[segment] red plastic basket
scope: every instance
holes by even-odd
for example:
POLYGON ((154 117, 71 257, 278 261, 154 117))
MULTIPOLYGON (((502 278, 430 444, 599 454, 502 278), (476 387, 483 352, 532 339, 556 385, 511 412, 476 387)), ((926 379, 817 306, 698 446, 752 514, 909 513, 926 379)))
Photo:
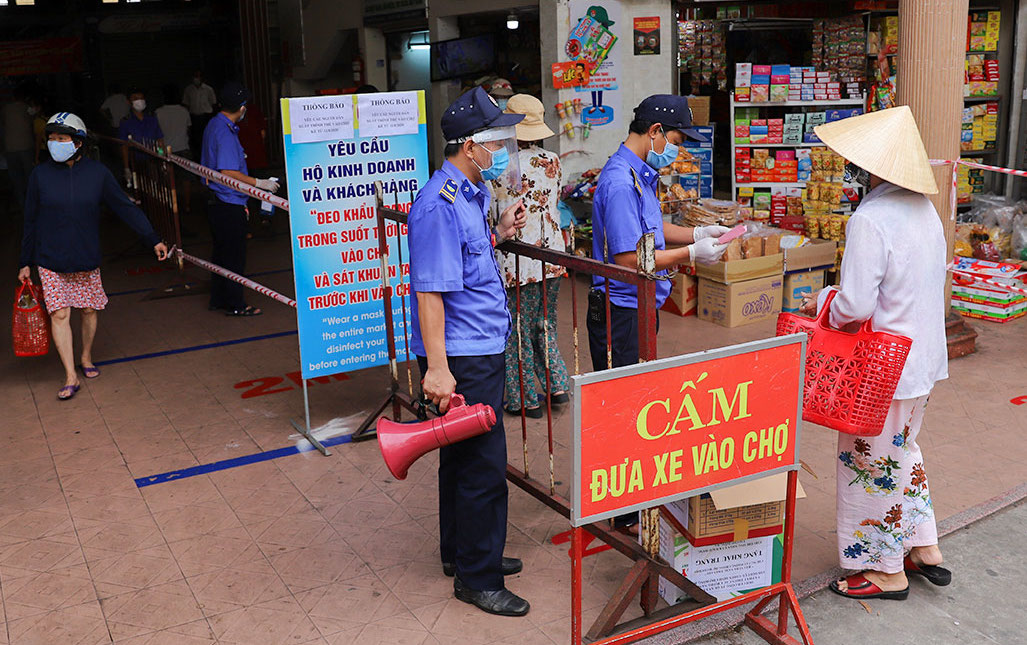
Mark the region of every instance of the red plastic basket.
POLYGON ((803 419, 849 434, 865 436, 877 436, 882 430, 912 342, 908 337, 873 330, 868 319, 855 334, 840 331, 827 326, 830 306, 835 294, 834 290, 828 295, 820 314, 814 319, 788 313, 778 315, 777 336, 801 332, 808 334, 806 354, 803 411, 803 419))
POLYGON ((50 341, 50 329, 48 315, 42 304, 39 290, 32 283, 25 282, 16 291, 12 321, 13 339, 14 355, 23 357, 40 356, 48 354, 50 341))

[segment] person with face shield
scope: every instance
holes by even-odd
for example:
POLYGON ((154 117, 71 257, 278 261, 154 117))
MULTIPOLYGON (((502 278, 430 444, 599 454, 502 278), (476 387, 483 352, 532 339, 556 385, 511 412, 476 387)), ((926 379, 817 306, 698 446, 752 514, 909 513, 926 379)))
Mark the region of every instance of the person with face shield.
MULTIPOLYGON (((636 246, 644 234, 653 233, 655 238, 655 264, 660 276, 665 276, 667 269, 692 261, 711 263, 718 260, 728 246, 718 244, 716 238, 729 230, 724 226, 683 227, 663 222, 656 190, 660 169, 676 161, 679 146, 686 137, 701 141, 706 138, 692 128, 691 112, 685 97, 670 95, 653 95, 643 100, 635 109, 627 138, 602 169, 594 196, 593 209, 593 258, 634 269, 638 268, 636 246)), ((638 300, 636 287, 616 280, 609 281, 611 347, 612 363, 608 366, 604 280, 595 275, 589 297, 587 324, 592 365, 595 371, 638 363, 638 300)), ((670 280, 657 278, 656 284, 655 316, 671 292, 670 280)), ((617 517, 614 526, 634 532, 637 521, 637 512, 617 517)))
POLYGON ((505 110, 507 107, 507 102, 514 93, 510 81, 504 78, 496 77, 487 84, 487 90, 490 96, 495 99, 500 109, 505 110))
POLYGON ((102 206, 106 206, 139 235, 148 248, 152 248, 160 261, 169 253, 143 212, 127 197, 105 165, 82 155, 87 130, 81 119, 70 112, 57 112, 46 123, 47 147, 51 159, 36 166, 29 179, 24 212, 24 232, 18 277, 20 282, 31 282, 31 267, 36 267, 42 284, 45 304, 51 318, 52 335, 65 371, 65 383, 58 393, 59 400, 71 399, 81 387, 76 370, 70 318, 71 308, 79 309, 82 319, 82 342, 79 367, 88 380, 101 375, 93 362, 92 347, 97 328, 98 311, 104 309, 107 302, 100 275, 101 250, 99 227, 102 206))
POLYGON ((493 246, 512 237, 525 225, 525 212, 520 199, 503 210, 494 229, 489 224, 488 215, 491 195, 485 182, 502 177, 513 186, 522 176, 517 162, 515 125, 525 116, 504 113, 481 87, 474 88, 449 105, 441 118, 446 160, 419 192, 410 211, 408 226, 412 320, 411 347, 421 369, 423 395, 445 412, 454 393, 463 394, 467 404, 484 403, 497 412, 497 421, 489 432, 440 449, 439 482, 440 551, 444 574, 454 576, 454 596, 491 614, 522 617, 529 611, 529 603, 505 588, 504 577, 521 571, 521 560, 503 557, 507 526, 506 442, 502 414, 505 368, 504 352, 511 326, 504 287, 493 246))
MULTIPOLYGON (((147 110, 147 104, 144 92, 139 89, 132 89, 129 94, 128 98, 131 109, 128 115, 120 123, 118 129, 118 138, 122 140, 131 140, 148 147, 164 147, 164 134, 156 116, 147 110)), ((122 146, 123 169, 126 185, 131 189, 132 171, 129 162, 129 151, 127 146, 122 146)), ((136 160, 144 158, 146 153, 138 151, 133 151, 136 160)))
MULTIPOLYGON (((244 183, 265 191, 276 193, 280 186, 275 179, 260 179, 250 176, 244 151, 239 139, 239 123, 245 116, 250 93, 242 84, 234 81, 226 84, 222 89, 222 110, 209 121, 203 134, 201 164, 244 183)), ((212 193, 206 209, 213 242, 211 262, 239 274, 245 274, 248 217, 247 202, 250 196, 219 183, 205 180, 212 193)), ((223 310, 230 316, 254 316, 263 313, 260 309, 246 304, 244 296, 245 288, 240 284, 217 275, 211 275, 210 311, 223 310)))
POLYGON ((847 179, 869 189, 845 227, 847 244, 841 267, 839 286, 824 290, 800 307, 800 312, 810 316, 827 306, 831 326, 844 329, 872 319, 874 330, 906 336, 913 341, 880 435, 860 437, 839 432, 837 454, 837 547, 841 569, 860 572, 831 583, 833 592, 852 599, 905 599, 910 591, 908 574, 920 575, 935 585, 949 585, 953 574, 944 568, 926 470, 918 438, 929 397, 935 383, 949 376, 945 319, 947 245, 939 216, 928 196, 939 192, 914 116, 908 106, 900 106, 817 126, 815 132, 827 147, 848 160, 847 179), (889 464, 886 474, 878 465, 889 464))

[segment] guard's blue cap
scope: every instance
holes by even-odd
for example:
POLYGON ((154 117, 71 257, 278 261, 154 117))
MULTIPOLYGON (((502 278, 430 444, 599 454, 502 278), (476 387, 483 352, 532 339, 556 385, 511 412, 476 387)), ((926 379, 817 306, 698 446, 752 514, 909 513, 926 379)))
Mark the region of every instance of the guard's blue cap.
POLYGON ((441 119, 441 127, 446 141, 454 141, 482 129, 514 126, 525 117, 521 114, 506 114, 499 108, 497 104, 482 87, 478 86, 462 95, 447 108, 441 119))
POLYGON ((652 123, 660 123, 667 129, 679 130, 692 139, 703 142, 708 141, 707 137, 696 130, 692 127, 692 114, 686 97, 673 95, 661 94, 647 97, 634 109, 634 118, 652 123))

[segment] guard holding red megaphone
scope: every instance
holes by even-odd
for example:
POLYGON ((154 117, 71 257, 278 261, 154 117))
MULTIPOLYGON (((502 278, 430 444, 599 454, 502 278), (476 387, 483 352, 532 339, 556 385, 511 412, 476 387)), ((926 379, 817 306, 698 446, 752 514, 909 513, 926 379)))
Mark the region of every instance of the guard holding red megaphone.
POLYGON ((394 477, 400 480, 406 479, 409 466, 420 457, 433 450, 488 432, 496 422, 496 413, 490 406, 479 403, 472 406, 466 405, 464 397, 455 393, 450 397, 449 410, 446 414, 427 421, 411 423, 399 423, 383 417, 378 420, 376 427, 379 447, 387 466, 394 477))
MULTIPOLYGON (((480 86, 462 95, 444 111, 441 122, 446 161, 422 188, 411 208, 408 223, 412 317, 411 350, 418 358, 424 396, 445 414, 455 391, 460 393, 472 410, 478 404, 492 408, 492 415, 484 419, 491 429, 442 446, 454 428, 467 432, 483 419, 474 413, 465 418, 460 406, 453 408, 460 420, 445 416, 432 422, 435 426, 415 428, 406 435, 416 435, 423 444, 404 453, 410 463, 415 452, 436 443, 440 445, 439 485, 440 549, 444 574, 454 576, 454 596, 489 613, 521 617, 529 611, 529 603, 505 588, 504 577, 521 571, 521 561, 503 557, 507 528, 506 441, 502 417, 494 414, 502 405, 505 371, 505 344, 511 328, 505 290, 494 254, 494 245, 513 236, 525 223, 525 209, 519 201, 503 211, 494 230, 487 219, 491 196, 485 182, 505 175, 511 185, 519 185, 522 174, 517 166, 515 125, 524 115, 505 114, 480 86)), ((383 449, 404 429, 392 427, 383 449)))

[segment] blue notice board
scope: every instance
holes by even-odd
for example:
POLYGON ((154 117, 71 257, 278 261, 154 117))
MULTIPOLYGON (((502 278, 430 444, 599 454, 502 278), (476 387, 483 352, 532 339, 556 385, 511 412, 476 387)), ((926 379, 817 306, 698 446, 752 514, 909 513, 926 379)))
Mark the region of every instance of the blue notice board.
MULTIPOLYGON (((388 360, 381 265, 375 208, 375 181, 382 181, 385 205, 408 211, 413 197, 429 178, 424 91, 294 98, 281 99, 286 172, 289 188, 291 237, 302 377, 312 378, 387 364, 388 360)), ((393 321, 398 360, 406 360, 405 324, 410 322, 409 297, 409 258, 405 225, 388 224, 388 273, 392 294, 393 321)))

